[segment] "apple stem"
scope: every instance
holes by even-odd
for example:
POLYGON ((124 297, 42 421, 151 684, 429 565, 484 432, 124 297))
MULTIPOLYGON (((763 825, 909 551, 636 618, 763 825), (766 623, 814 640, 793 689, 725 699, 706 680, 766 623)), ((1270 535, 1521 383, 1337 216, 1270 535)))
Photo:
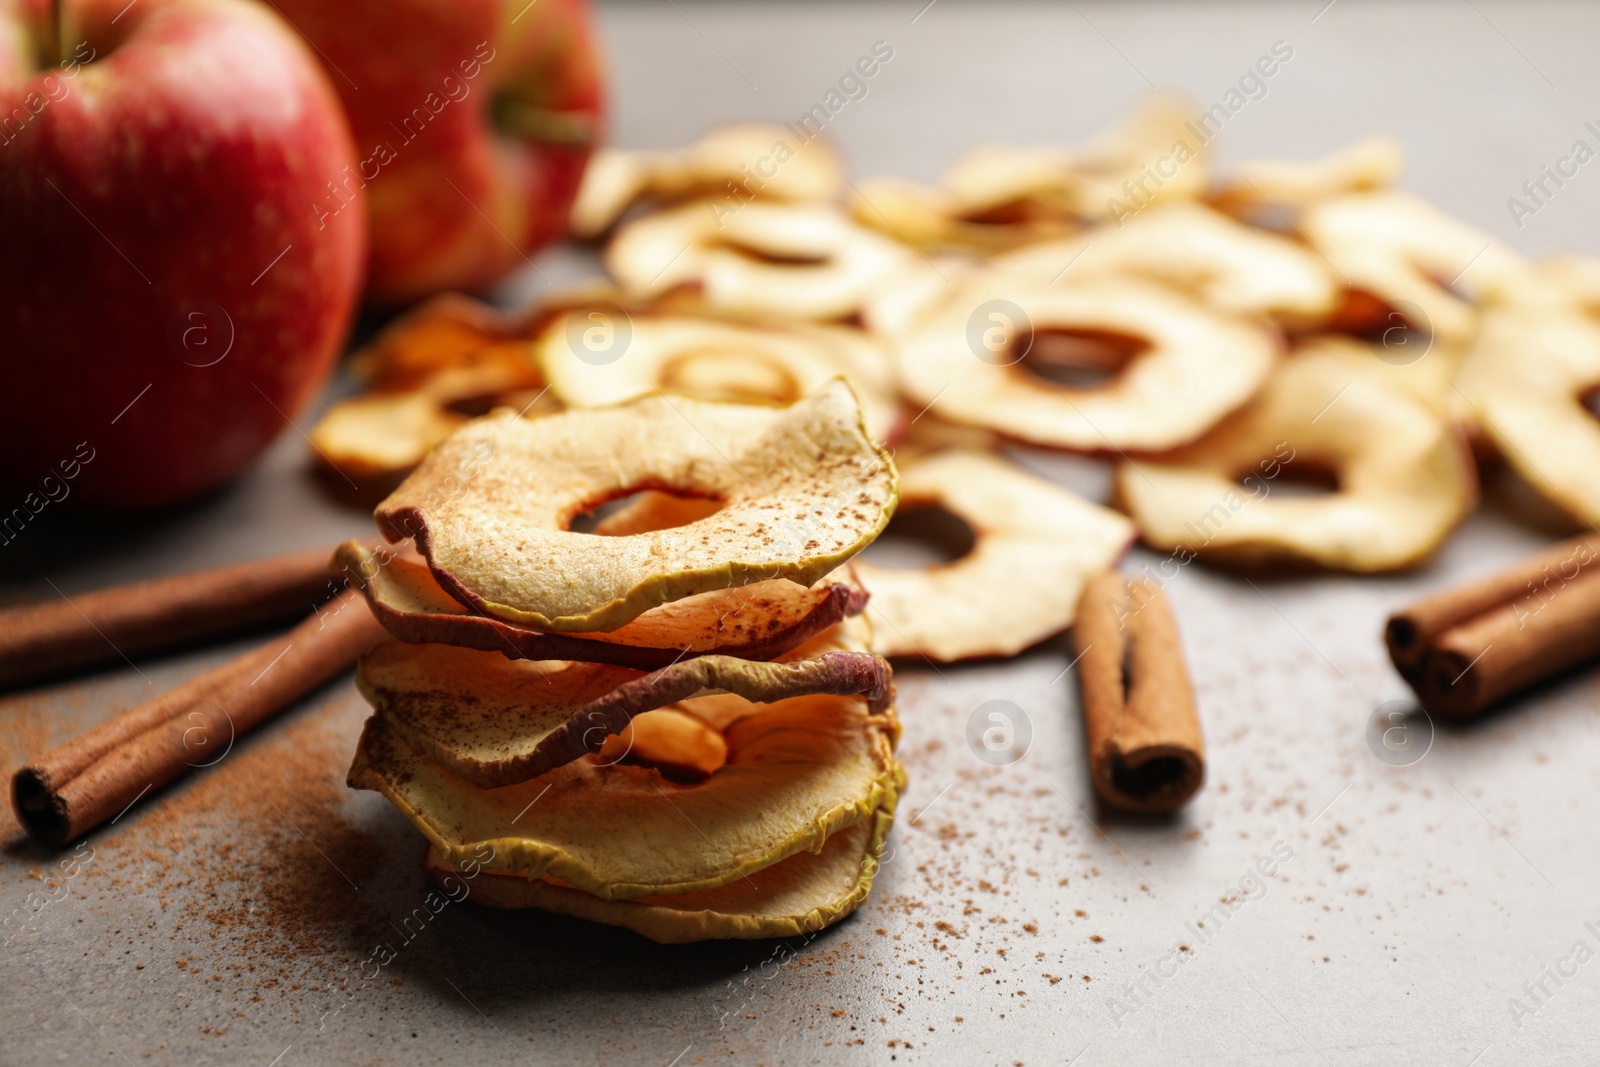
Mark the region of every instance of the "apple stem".
POLYGON ((56 65, 63 65, 67 61, 66 0, 52 0, 51 7, 51 31, 53 35, 52 48, 53 60, 56 65))

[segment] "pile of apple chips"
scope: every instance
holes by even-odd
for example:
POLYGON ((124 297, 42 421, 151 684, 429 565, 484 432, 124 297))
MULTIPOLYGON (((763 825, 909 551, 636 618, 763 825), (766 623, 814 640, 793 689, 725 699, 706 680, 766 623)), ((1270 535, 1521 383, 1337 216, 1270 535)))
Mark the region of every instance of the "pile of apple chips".
POLYGON ((836 919, 862 899, 901 782, 884 655, 944 662, 1014 655, 1074 626, 1083 590, 1138 538, 1158 555, 1144 570, 1159 587, 1192 561, 1364 573, 1395 572, 1424 562, 1477 505, 1479 468, 1497 458, 1561 519, 1600 523, 1600 427, 1584 403, 1600 385, 1600 260, 1568 256, 1536 262, 1398 188, 1400 149, 1378 138, 1315 161, 1259 160, 1214 173, 1205 118, 1189 102, 1158 96, 1119 127, 1083 146, 974 146, 936 182, 851 180, 829 141, 791 126, 727 125, 680 150, 597 153, 572 214, 574 235, 596 242, 607 277, 513 315, 452 294, 413 308, 374 339, 355 364, 366 390, 329 410, 311 438, 336 485, 387 497, 377 515, 391 542, 413 542, 414 555, 344 554, 396 641, 366 659, 360 681, 375 708, 351 781, 382 790, 429 836, 436 871, 491 850, 485 900, 571 912, 671 939, 780 933, 836 919), (947 559, 907 568, 847 559, 880 532, 898 495, 900 522, 946 533, 947 559), (1105 500, 1089 500, 1036 472, 1054 451, 1104 475, 1105 500), (585 513, 633 494, 630 503, 586 527, 585 513))
POLYGON ((830 141, 794 128, 750 123, 717 128, 682 150, 598 152, 572 214, 574 234, 598 242, 608 277, 511 315, 453 295, 414 308, 375 339, 356 365, 367 391, 331 409, 312 437, 337 482, 386 492, 454 429, 499 406, 536 420, 559 411, 603 410, 650 396, 789 405, 843 378, 857 396, 871 440, 893 449, 905 484, 899 532, 957 531, 939 563, 902 569, 862 560, 874 652, 946 662, 1014 654, 1071 627, 1085 582, 1112 566, 1136 537, 1162 555, 1162 581, 1192 560, 1375 573, 1424 562, 1476 505, 1479 464, 1498 457, 1560 515, 1600 522, 1600 495, 1582 457, 1600 454, 1600 428, 1583 407, 1600 376, 1600 262, 1570 255, 1537 263, 1396 187, 1403 161, 1395 144, 1376 138, 1316 161, 1258 160, 1214 173, 1202 116, 1185 100, 1155 96, 1119 127, 1083 146, 974 146, 929 185, 895 178, 850 180, 830 141), (1088 500, 1017 462, 1018 447, 1083 456, 1105 467, 1106 500, 1088 500))
POLYGON ((473 899, 497 906, 538 908, 631 928, 661 942, 784 936, 819 929, 852 912, 867 896, 905 777, 894 753, 899 734, 890 665, 871 651, 864 592, 848 561, 886 525, 898 501, 898 474, 864 427, 862 409, 846 383, 837 380, 784 408, 659 395, 529 419, 509 407, 464 424, 430 452, 374 514, 395 551, 346 542, 338 557, 393 637, 360 660, 357 685, 373 707, 349 776, 353 787, 380 790, 429 840, 428 869, 439 877, 470 867, 473 899))

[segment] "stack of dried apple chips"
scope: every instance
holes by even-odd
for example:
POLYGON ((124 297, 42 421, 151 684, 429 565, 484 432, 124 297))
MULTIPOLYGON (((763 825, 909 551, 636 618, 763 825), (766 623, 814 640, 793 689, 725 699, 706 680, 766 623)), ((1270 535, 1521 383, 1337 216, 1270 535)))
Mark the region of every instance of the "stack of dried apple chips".
POLYGON ((866 899, 905 775, 893 752, 899 735, 889 664, 868 652, 863 591, 847 562, 885 527, 899 496, 897 472, 868 435, 853 391, 840 380, 785 408, 662 396, 528 420, 507 409, 467 423, 436 448, 375 512, 385 536, 414 549, 374 552, 352 540, 339 555, 393 638, 362 659, 357 683, 373 707, 349 776, 352 786, 380 790, 429 840, 428 867, 438 877, 471 864, 474 900, 507 907, 534 907, 630 928, 661 942, 786 936, 834 923, 866 899), (621 500, 589 533, 571 529, 576 519, 621 500))

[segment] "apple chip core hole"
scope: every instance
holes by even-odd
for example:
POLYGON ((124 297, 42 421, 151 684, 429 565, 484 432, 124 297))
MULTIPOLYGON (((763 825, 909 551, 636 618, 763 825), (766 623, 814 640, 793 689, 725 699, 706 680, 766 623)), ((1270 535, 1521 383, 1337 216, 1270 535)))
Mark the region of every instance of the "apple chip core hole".
POLYGON ((1579 404, 1588 414, 1592 418, 1600 421, 1600 385, 1595 385, 1585 390, 1578 395, 1579 404))
POLYGON ((651 487, 623 491, 591 505, 568 520, 565 528, 570 532, 604 536, 625 536, 685 526, 721 511, 722 500, 651 487))
POLYGON ((1156 756, 1133 766, 1121 757, 1114 758, 1111 769, 1111 777, 1114 788, 1121 794, 1142 800, 1150 800, 1166 792, 1181 787, 1186 781, 1189 773, 1187 764, 1180 758, 1173 756, 1156 756))
POLYGON ((470 418, 482 417, 504 403, 504 391, 499 389, 490 391, 457 397, 442 405, 448 411, 470 418))
POLYGON ((1142 338, 1117 332, 1091 329, 1042 328, 1018 333, 1012 344, 1012 353, 1019 358, 1019 366, 1031 375, 1057 384, 1079 389, 1103 387, 1114 381, 1134 359, 1150 349, 1150 344, 1142 338))
POLYGON ((663 365, 659 377, 660 388, 705 399, 738 402, 774 402, 788 404, 800 399, 802 392, 800 385, 788 368, 759 352, 728 347, 705 347, 685 351, 673 357, 663 365))
POLYGON ((997 227, 1024 224, 1032 220, 1033 214, 1028 205, 1020 201, 1011 201, 980 210, 968 212, 960 216, 962 221, 972 224, 997 227))
POLYGON ((1257 466, 1235 476, 1234 481, 1252 497, 1259 499, 1270 497, 1301 498, 1321 497, 1340 492, 1341 484, 1338 472, 1328 464, 1304 460, 1284 463, 1269 459, 1257 466), (1275 464, 1277 472, 1269 473, 1275 464))
POLYGON ((1341 306, 1334 313, 1330 328, 1395 352, 1409 345, 1415 345, 1418 350, 1425 349, 1431 323, 1411 321, 1404 312, 1381 297, 1360 289, 1350 289, 1345 292, 1341 306))
POLYGON ((936 502, 903 502, 883 532, 862 554, 863 559, 886 569, 919 569, 950 564, 968 555, 976 545, 976 533, 964 519, 936 502))

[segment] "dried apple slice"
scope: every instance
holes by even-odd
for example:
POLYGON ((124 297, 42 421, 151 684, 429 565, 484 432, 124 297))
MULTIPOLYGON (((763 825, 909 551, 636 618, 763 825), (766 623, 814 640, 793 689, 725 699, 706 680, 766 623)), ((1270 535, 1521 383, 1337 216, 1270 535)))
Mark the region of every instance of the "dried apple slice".
POLYGON ((908 262, 901 270, 890 276, 876 289, 861 310, 861 320, 867 331, 891 344, 895 343, 920 325, 959 291, 959 287, 980 265, 970 258, 941 255, 908 262))
POLYGON ((397 639, 415 644, 446 644, 532 660, 577 660, 651 671, 682 659, 704 655, 728 655, 755 660, 774 659, 861 610, 868 597, 849 564, 807 588, 782 579, 703 593, 651 609, 614 632, 587 634, 552 634, 528 629, 479 613, 455 600, 440 586, 421 559, 373 551, 354 539, 339 546, 333 561, 362 590, 375 617, 397 639))
POLYGON ((563 661, 509 660, 495 654, 445 645, 412 645, 389 640, 361 657, 357 685, 369 702, 409 744, 478 787, 491 789, 527 781, 601 749, 607 738, 621 733, 634 717, 707 692, 726 692, 756 704, 807 695, 863 696, 874 715, 890 707, 892 673, 884 660, 864 652, 838 651, 780 662, 755 662, 722 655, 690 658, 646 674, 618 667, 563 661))
POLYGON ((1390 137, 1365 138, 1336 153, 1314 160, 1257 159, 1238 164, 1221 182, 1211 199, 1218 209, 1234 215, 1253 216, 1267 207, 1297 212, 1326 199, 1390 187, 1399 180, 1405 163, 1401 146, 1390 137))
POLYGON ((1490 236, 1447 215, 1418 198, 1395 190, 1349 195, 1317 203, 1306 212, 1300 229, 1339 274, 1350 292, 1341 323, 1356 333, 1393 326, 1396 313, 1409 325, 1451 343, 1466 343, 1477 326, 1473 301, 1515 284, 1529 269, 1523 257, 1490 236))
POLYGON ((600 365, 572 347, 569 317, 554 319, 536 343, 536 355, 556 397, 572 407, 600 407, 625 402, 660 390, 709 400, 791 403, 842 375, 860 398, 867 429, 875 441, 887 440, 900 416, 891 363, 880 342, 855 329, 833 326, 747 326, 695 316, 633 316, 631 339, 623 360, 600 365))
POLYGON ((505 413, 474 421, 441 444, 374 514, 392 542, 412 536, 440 583, 455 599, 492 615, 541 629, 572 633, 616 630, 654 606, 696 594, 781 578, 809 586, 853 556, 885 526, 899 492, 893 464, 875 447, 862 424, 859 406, 846 382, 836 381, 786 409, 719 403, 657 395, 615 407, 570 411, 530 421, 505 413), (573 517, 644 487, 721 501, 720 511, 684 526, 626 536, 601 537, 568 530, 573 517))
POLYGON ((1407 393, 1445 420, 1461 426, 1470 421, 1470 413, 1454 385, 1463 355, 1462 347, 1434 339, 1429 341, 1407 336, 1402 345, 1398 340, 1392 348, 1381 342, 1372 343, 1340 334, 1316 334, 1296 341, 1294 354, 1330 353, 1341 359, 1368 365, 1387 384, 1407 393), (1426 351, 1415 357, 1404 345, 1426 345, 1426 351))
POLYGON ((893 569, 862 559, 855 564, 872 595, 868 615, 873 622, 874 650, 884 655, 920 655, 946 662, 976 657, 1012 655, 1071 626, 1086 579, 1112 566, 1134 538, 1133 526, 1127 519, 1025 471, 997 455, 952 449, 903 464, 901 515, 920 506, 940 506, 967 524, 975 538, 970 552, 951 563, 915 569, 893 569))
POLYGON ((411 390, 439 371, 465 363, 480 350, 516 338, 512 320, 496 308, 459 293, 447 292, 427 299, 390 321, 369 343, 351 357, 353 373, 372 389, 411 390))
POLYGON ((1477 336, 1466 355, 1457 378, 1457 387, 1501 454, 1539 493, 1576 519, 1592 524, 1600 521, 1600 427, 1584 402, 1600 384, 1600 322, 1584 311, 1570 290, 1548 290, 1541 299, 1530 294, 1523 300, 1486 309, 1477 336))
POLYGON ((542 388, 542 377, 532 358, 531 341, 499 344, 473 353, 468 364, 440 370, 409 390, 375 392, 334 403, 311 431, 309 439, 319 460, 360 484, 394 484, 419 463, 428 451, 475 415, 503 404, 516 407, 522 415, 543 415, 560 407, 542 388))
POLYGON ((856 221, 923 251, 953 251, 994 254, 1042 241, 1063 238, 1083 228, 1083 221, 1058 209, 1027 200, 1012 205, 979 207, 966 205, 950 191, 895 178, 881 178, 861 183, 849 207, 856 221))
POLYGON ((446 861, 437 849, 430 848, 424 867, 429 875, 451 894, 464 884, 470 900, 491 907, 511 909, 533 908, 629 929, 659 943, 677 944, 716 939, 762 939, 810 935, 845 918, 866 901, 879 866, 883 846, 893 822, 893 803, 881 807, 870 817, 831 835, 817 852, 798 853, 751 876, 714 889, 674 896, 608 901, 550 880, 482 871, 467 883, 464 872, 446 861))
POLYGON ((627 151, 611 148, 599 149, 591 159, 570 215, 571 230, 580 237, 599 236, 638 203, 704 199, 711 214, 736 213, 746 201, 761 199, 798 202, 835 199, 843 183, 843 163, 826 139, 814 138, 795 147, 793 135, 781 125, 751 122, 718 126, 687 147, 674 151, 627 151))
POLYGON ((1036 245, 994 260, 994 266, 1049 284, 1069 273, 1071 283, 1106 274, 1140 277, 1180 287, 1218 310, 1239 315, 1276 315, 1296 321, 1323 320, 1336 308, 1342 292, 1336 277, 1321 258, 1303 246, 1279 236, 1241 225, 1200 204, 1178 203, 1149 208, 1118 228, 1097 229, 1075 239, 1036 245))
POLYGON ((726 763, 727 746, 721 731, 684 710, 668 707, 644 712, 634 717, 622 731, 606 738, 597 756, 599 763, 610 764, 624 761, 655 768, 671 781, 682 783, 695 783, 703 780, 726 763))
POLYGON ((351 787, 379 790, 424 834, 449 865, 460 865, 492 848, 489 867, 529 877, 548 876, 607 900, 696 892, 728 884, 803 851, 817 851, 830 835, 868 818, 898 792, 903 773, 892 752, 899 728, 893 710, 874 715, 860 697, 817 695, 785 699, 737 717, 723 730, 728 761, 698 784, 678 786, 651 767, 580 759, 525 783, 481 790, 412 746, 383 714, 368 719, 350 774, 351 787))
POLYGON ((1208 182, 1205 144, 1194 137, 1189 124, 1201 118, 1191 100, 1176 94, 1156 94, 1146 98, 1126 122, 1081 148, 979 146, 962 155, 944 176, 941 183, 968 211, 992 209, 1027 201, 1048 203, 1062 212, 1084 218, 1118 221, 1153 204, 1200 197, 1208 182))
POLYGON ((607 268, 626 292, 635 297, 655 297, 680 287, 693 286, 706 310, 729 317, 837 320, 856 314, 878 284, 911 255, 903 246, 854 223, 840 209, 824 204, 783 205, 751 201, 734 214, 718 217, 697 203, 636 219, 622 226, 604 254, 607 268))
POLYGON ((1117 493, 1149 546, 1188 558, 1198 555, 1239 564, 1298 562, 1363 573, 1395 570, 1423 561, 1474 506, 1476 490, 1472 459, 1462 440, 1442 418, 1386 380, 1369 357, 1350 358, 1326 351, 1293 355, 1283 362, 1256 399, 1198 442, 1164 456, 1120 464, 1116 478, 1117 493), (1318 496, 1275 495, 1275 479, 1294 466, 1335 475, 1337 491, 1318 496))
POLYGON ((311 431, 310 438, 315 453, 327 466, 360 484, 372 484, 402 477, 419 463, 427 451, 467 421, 467 417, 451 411, 426 392, 398 392, 360 396, 333 404, 311 431))
POLYGON ((949 420, 985 428, 1038 445, 1082 451, 1162 450, 1193 440, 1253 395, 1273 366, 1280 343, 1266 326, 1217 313, 1170 289, 1134 279, 1102 277, 1067 285, 1016 277, 997 269, 977 277, 897 349, 901 384, 913 403, 949 420), (1091 387, 1064 386, 1027 372, 1015 352, 1019 344, 1053 331, 1083 336, 1115 338, 1140 348, 1110 381, 1091 387))
POLYGON ((851 207, 858 222, 924 250, 944 249, 989 254, 1067 236, 1095 220, 1122 221, 1155 204, 1197 199, 1208 183, 1204 143, 1189 131, 1198 116, 1191 101, 1162 93, 1146 100, 1125 125, 1080 148, 980 145, 963 154, 933 188, 891 178, 864 183, 851 207))

